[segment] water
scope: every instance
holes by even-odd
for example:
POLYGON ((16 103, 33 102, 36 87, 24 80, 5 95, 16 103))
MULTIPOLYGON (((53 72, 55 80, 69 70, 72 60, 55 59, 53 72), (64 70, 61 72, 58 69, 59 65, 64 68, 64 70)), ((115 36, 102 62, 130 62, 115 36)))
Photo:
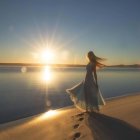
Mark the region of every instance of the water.
MULTIPOLYGON (((21 118, 37 114, 49 109, 54 109, 72 105, 71 101, 68 94, 64 91, 68 88, 70 88, 75 85, 84 80, 85 74, 85 68, 65 68, 31 67, 2 67, 1 65, 0 70, 0 123, 1 123, 21 118)), ((140 68, 104 68, 97 71, 98 77, 98 82, 102 93, 104 98, 108 98, 120 96, 130 93, 140 92, 140 68)))

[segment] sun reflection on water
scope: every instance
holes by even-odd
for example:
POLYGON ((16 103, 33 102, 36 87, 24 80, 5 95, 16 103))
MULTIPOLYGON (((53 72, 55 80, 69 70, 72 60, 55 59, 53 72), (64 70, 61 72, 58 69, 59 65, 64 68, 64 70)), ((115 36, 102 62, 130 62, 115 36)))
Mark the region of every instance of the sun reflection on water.
POLYGON ((42 80, 46 81, 47 82, 52 80, 53 78, 53 76, 52 71, 50 66, 46 66, 43 70, 42 75, 42 80))

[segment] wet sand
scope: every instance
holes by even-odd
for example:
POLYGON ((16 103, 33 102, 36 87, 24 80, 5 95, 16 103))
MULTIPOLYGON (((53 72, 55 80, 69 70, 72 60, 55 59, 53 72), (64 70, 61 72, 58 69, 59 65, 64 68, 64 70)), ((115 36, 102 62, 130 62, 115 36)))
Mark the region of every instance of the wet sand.
POLYGON ((107 100, 107 104, 102 109, 99 113, 94 112, 89 114, 81 112, 73 106, 53 111, 47 112, 31 117, 3 124, 0 125, 0 140, 57 140, 139 140, 140 138, 140 94, 134 94, 136 95, 127 96, 109 100, 107 100))

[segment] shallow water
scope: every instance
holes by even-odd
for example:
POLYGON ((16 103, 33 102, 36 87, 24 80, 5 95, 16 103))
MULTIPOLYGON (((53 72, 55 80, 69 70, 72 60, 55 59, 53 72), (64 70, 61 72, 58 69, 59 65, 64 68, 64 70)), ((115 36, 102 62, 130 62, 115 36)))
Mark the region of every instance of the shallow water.
MULTIPOLYGON (((85 68, 62 68, 56 67, 58 68, 42 67, 2 67, 1 65, 0 70, 0 112, 1 116, 0 119, 0 123, 19 118, 28 116, 42 112, 48 109, 54 109, 67 106, 72 104, 68 94, 64 91, 68 88, 70 88, 83 80, 84 80, 85 74, 85 68)), ((105 68, 98 70, 98 80, 99 86, 104 98, 108 98, 125 95, 129 93, 140 92, 140 68, 105 68)))

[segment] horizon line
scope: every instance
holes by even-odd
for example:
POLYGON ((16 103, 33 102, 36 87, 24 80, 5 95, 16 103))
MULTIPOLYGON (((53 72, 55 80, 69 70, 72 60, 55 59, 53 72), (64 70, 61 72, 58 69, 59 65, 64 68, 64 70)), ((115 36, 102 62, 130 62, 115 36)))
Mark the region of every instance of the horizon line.
MULTIPOLYGON (((9 66, 7 65, 12 66, 48 66, 46 65, 53 66, 59 66, 72 67, 72 66, 79 67, 84 67, 87 65, 85 64, 56 64, 42 63, 0 63, 0 66, 9 66)), ((124 64, 120 64, 118 65, 107 65, 104 67, 114 67, 118 66, 119 67, 132 66, 135 67, 133 66, 137 67, 140 67, 140 64, 130 64, 128 65, 124 64)))

